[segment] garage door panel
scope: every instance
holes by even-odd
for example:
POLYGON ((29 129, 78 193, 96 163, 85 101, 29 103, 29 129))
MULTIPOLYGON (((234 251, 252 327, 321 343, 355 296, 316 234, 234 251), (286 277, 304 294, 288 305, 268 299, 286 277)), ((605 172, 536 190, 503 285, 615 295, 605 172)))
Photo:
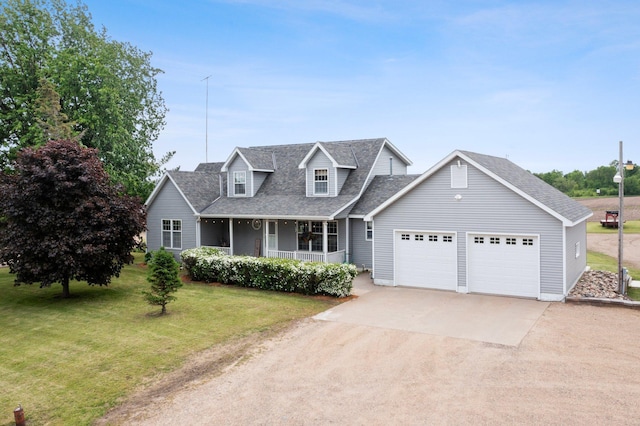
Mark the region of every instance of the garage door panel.
POLYGON ((395 239, 395 275, 394 280, 397 285, 438 289, 455 290, 457 286, 457 245, 455 241, 455 234, 413 231, 409 232, 397 232, 395 239))
POLYGON ((533 236, 473 234, 468 236, 468 279, 469 291, 474 292, 517 296, 530 297, 539 297, 539 259, 538 238, 533 236))

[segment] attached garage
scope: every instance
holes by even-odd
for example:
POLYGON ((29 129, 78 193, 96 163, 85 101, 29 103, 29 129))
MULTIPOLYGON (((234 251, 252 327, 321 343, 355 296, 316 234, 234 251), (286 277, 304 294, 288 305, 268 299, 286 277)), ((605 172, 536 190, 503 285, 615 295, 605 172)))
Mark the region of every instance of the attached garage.
POLYGON ((586 220, 592 213, 586 208, 507 159, 464 151, 455 151, 363 217, 363 221, 371 221, 373 229, 372 259, 374 284, 392 286, 409 286, 456 291, 462 293, 481 293, 532 298, 549 301, 562 301, 586 269, 586 220))
POLYGON ((470 292, 538 298, 540 291, 540 262, 539 239, 536 235, 473 234, 468 234, 467 241, 468 276, 467 280, 470 292))
POLYGON ((450 233, 423 231, 395 231, 395 281, 398 285, 414 287, 420 287, 433 289, 456 290, 457 282, 457 246, 455 233, 450 233))

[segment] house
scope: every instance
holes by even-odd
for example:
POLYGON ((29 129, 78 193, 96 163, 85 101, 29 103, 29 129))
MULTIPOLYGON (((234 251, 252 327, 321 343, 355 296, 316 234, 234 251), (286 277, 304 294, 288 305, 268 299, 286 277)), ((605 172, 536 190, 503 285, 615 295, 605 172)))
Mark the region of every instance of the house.
POLYGON ((170 171, 163 176, 147 201, 147 243, 150 251, 163 246, 178 256, 183 249, 201 246, 215 246, 228 253, 327 262, 348 262, 372 271, 373 282, 379 285, 406 286, 529 297, 544 300, 562 300, 577 281, 586 267, 586 219, 592 214, 589 210, 508 160, 464 151, 455 151, 422 175, 407 174, 411 161, 386 138, 242 148, 235 148, 225 162, 200 164, 194 172, 170 171))
POLYGON ((376 178, 383 175, 392 178, 386 189, 390 196, 406 184, 407 168, 412 162, 386 138, 243 148, 235 148, 225 162, 200 164, 194 172, 170 171, 163 176, 146 202, 148 227, 147 244, 151 251, 162 246, 178 255, 184 249, 200 246, 215 246, 231 254, 265 256, 329 262, 349 262, 371 268, 371 229, 367 232, 362 210, 356 221, 350 217, 351 211, 376 178))

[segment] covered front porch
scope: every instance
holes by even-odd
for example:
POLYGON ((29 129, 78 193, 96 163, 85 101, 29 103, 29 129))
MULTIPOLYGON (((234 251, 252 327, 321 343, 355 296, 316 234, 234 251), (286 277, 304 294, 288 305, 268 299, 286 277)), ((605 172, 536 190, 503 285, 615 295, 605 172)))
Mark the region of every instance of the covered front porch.
POLYGON ((258 257, 266 257, 290 259, 328 263, 343 263, 347 260, 346 245, 346 220, 269 219, 251 218, 199 218, 197 224, 198 246, 215 247, 230 255, 246 255, 258 257))

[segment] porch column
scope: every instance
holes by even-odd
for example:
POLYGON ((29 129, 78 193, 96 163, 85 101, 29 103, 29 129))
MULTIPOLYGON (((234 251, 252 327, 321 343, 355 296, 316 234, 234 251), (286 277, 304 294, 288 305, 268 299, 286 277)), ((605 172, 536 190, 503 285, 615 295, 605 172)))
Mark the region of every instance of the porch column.
POLYGON ((324 261, 327 262, 328 244, 328 223, 327 221, 323 221, 323 247, 324 261))
POLYGON ((265 257, 269 257, 268 249, 269 250, 268 244, 269 245, 268 241, 269 235, 269 229, 270 221, 268 220, 262 220, 265 224, 264 229, 264 234, 262 239, 263 241, 263 256, 265 257))
POLYGON ((196 220, 196 236, 195 234, 196 240, 196 247, 200 247, 201 245, 201 218, 198 216, 196 220))
POLYGON ((229 218, 229 244, 230 254, 233 255, 234 253, 234 243, 233 228, 234 230, 233 222, 233 218, 229 218))

